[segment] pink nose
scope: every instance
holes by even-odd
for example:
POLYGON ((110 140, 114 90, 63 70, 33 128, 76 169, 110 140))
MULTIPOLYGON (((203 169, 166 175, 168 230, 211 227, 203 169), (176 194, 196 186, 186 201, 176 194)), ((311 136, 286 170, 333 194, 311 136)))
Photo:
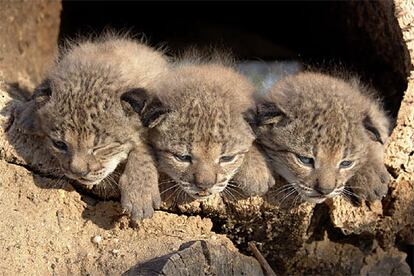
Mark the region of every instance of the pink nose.
POLYGON ((86 168, 78 167, 80 166, 75 166, 71 165, 70 168, 71 173, 78 176, 83 177, 89 174, 90 171, 86 168))
POLYGON ((334 188, 323 188, 319 186, 321 185, 317 184, 314 188, 316 192, 317 191, 320 195, 327 195, 331 193, 332 191, 333 193, 334 188))

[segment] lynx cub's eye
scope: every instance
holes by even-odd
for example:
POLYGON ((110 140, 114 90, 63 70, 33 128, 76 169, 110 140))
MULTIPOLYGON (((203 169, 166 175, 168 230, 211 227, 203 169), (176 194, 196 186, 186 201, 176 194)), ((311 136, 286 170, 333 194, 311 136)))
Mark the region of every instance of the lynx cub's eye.
POLYGON ((299 155, 296 155, 297 159, 303 164, 307 166, 313 166, 314 164, 314 159, 312 158, 307 157, 299 155))
POLYGON ((68 146, 63 141, 53 140, 52 138, 52 143, 55 148, 63 152, 66 152, 68 150, 68 146))
POLYGON ((342 161, 340 164, 340 168, 349 168, 351 165, 352 167, 353 161, 345 160, 346 161, 342 161))
POLYGON ((235 159, 236 155, 233 155, 229 156, 224 156, 220 157, 220 158, 219 162, 221 163, 225 163, 233 161, 235 159))
POLYGON ((190 163, 192 161, 192 157, 189 155, 182 155, 174 154, 175 159, 178 161, 182 162, 186 162, 190 163))

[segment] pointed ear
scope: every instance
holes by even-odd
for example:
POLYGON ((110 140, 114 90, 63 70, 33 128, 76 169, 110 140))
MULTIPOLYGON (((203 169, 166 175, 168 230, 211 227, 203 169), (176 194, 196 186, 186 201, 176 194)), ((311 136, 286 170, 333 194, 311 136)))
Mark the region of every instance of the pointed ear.
POLYGON ((363 125, 369 136, 373 141, 380 142, 378 143, 384 144, 384 142, 383 138, 382 138, 379 130, 379 126, 376 126, 370 115, 366 115, 363 121, 363 125))
POLYGON ((49 79, 46 79, 35 89, 33 95, 31 96, 31 100, 34 100, 36 103, 37 107, 41 107, 42 106, 47 102, 49 101, 52 94, 52 91, 50 81, 49 79))
POLYGON ((287 118, 286 114, 274 103, 272 102, 262 102, 264 103, 259 103, 256 108, 256 124, 260 126, 261 125, 266 125, 277 124, 281 122, 283 120, 287 118))
POLYGON ((137 113, 141 115, 144 108, 148 103, 150 101, 150 97, 146 89, 140 88, 136 88, 134 89, 129 90, 121 95, 121 104, 124 110, 128 116, 131 116, 137 113))
POLYGON ((148 91, 143 88, 136 88, 128 91, 121 95, 121 102, 125 112, 130 115, 132 111, 133 112, 138 113, 139 116, 143 125, 150 128, 154 127, 164 119, 166 115, 169 111, 169 109, 165 107, 157 97, 149 94, 148 91))
POLYGON ((39 120, 39 116, 37 113, 38 110, 48 102, 52 93, 49 80, 45 80, 35 89, 29 101, 24 103, 16 109, 16 113, 17 123, 22 132, 28 134, 32 134, 41 135, 39 120))

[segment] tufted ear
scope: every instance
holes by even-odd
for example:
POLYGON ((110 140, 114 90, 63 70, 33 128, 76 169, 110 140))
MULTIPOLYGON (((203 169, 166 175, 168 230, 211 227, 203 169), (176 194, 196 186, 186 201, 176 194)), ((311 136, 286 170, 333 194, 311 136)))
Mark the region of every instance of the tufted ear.
POLYGON ((33 94, 28 102, 24 103, 16 109, 15 114, 19 127, 23 133, 30 134, 36 134, 41 135, 40 130, 39 117, 37 113, 38 109, 45 105, 50 99, 52 93, 50 83, 50 81, 46 79, 35 89, 33 94))
POLYGON ((121 102, 125 111, 130 114, 132 112, 138 113, 139 116, 143 125, 150 128, 154 127, 161 122, 169 111, 169 109, 165 107, 157 97, 149 94, 148 91, 143 88, 136 88, 128 91, 121 95, 121 102))
POLYGON ((36 88, 31 98, 31 99, 35 99, 38 102, 47 102, 52 94, 51 84, 49 79, 46 79, 36 88))
POLYGON ((382 144, 384 144, 384 141, 382 137, 381 136, 379 129, 380 126, 376 125, 374 120, 372 119, 370 115, 366 115, 363 121, 363 125, 368 134, 372 140, 378 142, 382 144))
POLYGON ((271 102, 262 102, 257 105, 256 110, 256 123, 258 126, 263 125, 279 124, 281 121, 287 119, 286 113, 282 111, 275 103, 271 102))

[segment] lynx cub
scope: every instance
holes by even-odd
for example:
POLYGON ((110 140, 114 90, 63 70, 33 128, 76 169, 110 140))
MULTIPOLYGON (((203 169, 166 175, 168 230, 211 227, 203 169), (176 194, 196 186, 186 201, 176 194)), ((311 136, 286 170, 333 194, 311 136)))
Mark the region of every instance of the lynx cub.
POLYGON ((141 122, 136 119, 136 114, 127 103, 121 101, 121 96, 126 93, 145 93, 143 89, 149 89, 159 74, 166 70, 168 63, 162 54, 146 46, 131 39, 108 35, 99 39, 75 43, 63 50, 59 59, 45 81, 38 87, 20 118, 20 123, 24 131, 38 136, 45 141, 45 147, 57 158, 65 175, 87 187, 97 185, 109 176, 120 164, 128 159, 119 182, 122 204, 134 220, 152 216, 154 208, 160 207, 160 199, 158 184, 158 175, 149 150, 137 133, 144 135, 141 122))
MULTIPOLYGON (((202 63, 197 62, 193 64, 183 64, 179 65, 164 76, 156 89, 157 98, 147 99, 142 114, 143 123, 149 127, 149 137, 157 157, 159 171, 169 176, 179 189, 195 199, 205 199, 216 193, 220 193, 228 187, 230 181, 241 189, 247 194, 264 194, 274 181, 262 155, 253 143, 255 138, 250 127, 243 117, 242 113, 254 105, 252 96, 254 89, 248 81, 234 70, 219 63, 212 62, 202 63)), ((130 98, 131 106, 142 106, 144 99, 134 99, 130 98)))
POLYGON ((389 121, 377 101, 369 96, 366 89, 355 79, 345 80, 318 73, 307 72, 287 77, 274 85, 267 96, 258 104, 255 130, 258 138, 257 142, 262 145, 269 159, 274 172, 282 176, 301 197, 308 202, 319 203, 328 198, 339 195, 352 196, 370 201, 382 198, 386 194, 389 175, 383 162, 383 146, 389 134, 389 121))

